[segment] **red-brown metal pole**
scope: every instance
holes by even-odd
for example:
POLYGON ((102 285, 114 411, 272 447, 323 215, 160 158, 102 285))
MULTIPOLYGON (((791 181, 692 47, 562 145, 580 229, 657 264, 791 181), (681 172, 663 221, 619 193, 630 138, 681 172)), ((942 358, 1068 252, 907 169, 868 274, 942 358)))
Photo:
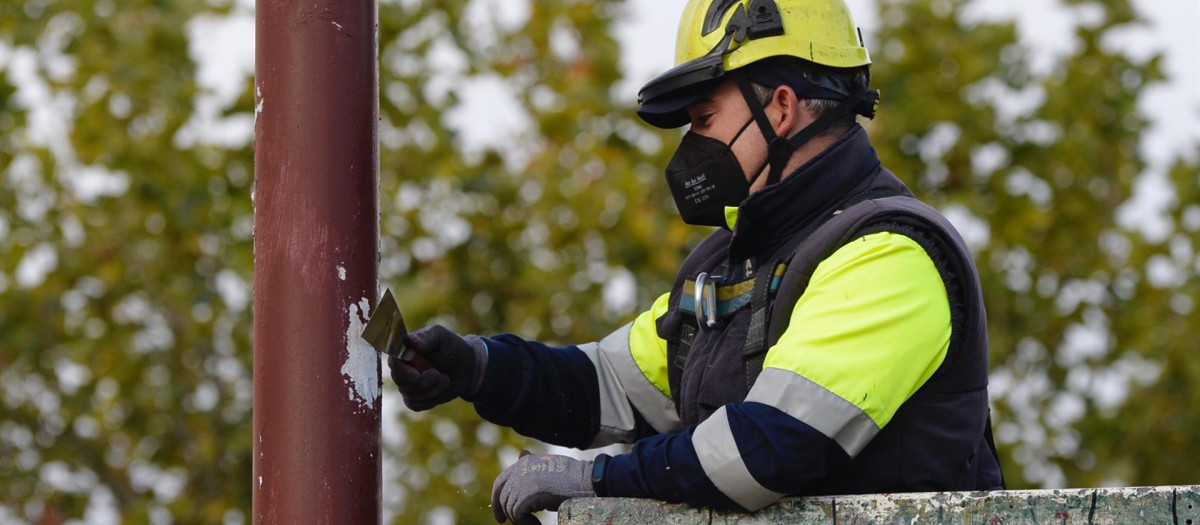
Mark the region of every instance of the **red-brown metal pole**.
POLYGON ((258 0, 256 40, 254 375, 254 442, 253 517, 255 524, 336 523, 371 524, 380 522, 380 369, 378 356, 359 337, 366 318, 377 302, 378 220, 378 91, 376 5, 373 0, 258 0))

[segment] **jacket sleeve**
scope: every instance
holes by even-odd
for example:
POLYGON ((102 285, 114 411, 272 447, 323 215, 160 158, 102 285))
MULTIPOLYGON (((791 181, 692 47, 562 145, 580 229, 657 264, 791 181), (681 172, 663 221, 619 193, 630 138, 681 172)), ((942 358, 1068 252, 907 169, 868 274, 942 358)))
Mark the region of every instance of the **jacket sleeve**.
POLYGON ((725 405, 704 421, 675 435, 654 437, 638 443, 632 453, 612 458, 602 491, 611 496, 649 497, 721 508, 761 509, 786 495, 804 493, 809 486, 856 456, 889 421, 900 407, 938 369, 948 352, 951 328, 948 296, 940 275, 929 256, 916 242, 900 234, 882 232, 862 237, 841 248, 817 267, 806 292, 795 305, 789 328, 768 351, 763 371, 743 403, 725 405))
POLYGON ((640 437, 679 430, 679 423, 667 385, 666 342, 658 337, 654 321, 667 310, 667 295, 662 295, 650 310, 639 315, 636 320, 597 342, 565 347, 552 347, 508 334, 483 339, 488 349, 488 362, 483 383, 477 393, 470 398, 480 416, 496 424, 512 427, 521 434, 553 444, 578 448, 591 448, 618 442, 631 443, 640 437))

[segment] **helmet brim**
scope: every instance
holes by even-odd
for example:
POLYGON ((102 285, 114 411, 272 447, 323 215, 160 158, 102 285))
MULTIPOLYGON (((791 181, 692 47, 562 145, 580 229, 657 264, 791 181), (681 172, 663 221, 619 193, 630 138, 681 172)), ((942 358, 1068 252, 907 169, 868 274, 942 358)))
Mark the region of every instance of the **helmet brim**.
POLYGON ((725 72, 720 54, 711 54, 674 67, 651 80, 639 91, 639 100, 641 104, 637 112, 644 121, 653 126, 666 129, 677 128, 689 123, 690 119, 685 109, 706 96, 723 78, 725 72))
POLYGON ((638 116, 647 123, 658 128, 669 129, 681 127, 690 123, 690 116, 685 109, 705 97, 712 89, 692 89, 681 90, 667 96, 663 96, 648 102, 643 103, 637 111, 638 116))

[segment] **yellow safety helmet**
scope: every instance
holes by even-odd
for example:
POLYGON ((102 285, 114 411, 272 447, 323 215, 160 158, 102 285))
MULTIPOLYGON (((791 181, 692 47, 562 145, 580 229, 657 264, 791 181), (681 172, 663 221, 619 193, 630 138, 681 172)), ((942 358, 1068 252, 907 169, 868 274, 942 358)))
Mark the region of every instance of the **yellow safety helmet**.
POLYGON ((677 33, 675 60, 676 66, 647 83, 639 93, 639 115, 650 124, 664 128, 678 127, 688 123, 684 108, 704 95, 730 72, 770 57, 793 57, 831 68, 857 68, 871 64, 869 54, 843 0, 690 0, 684 9, 677 33))

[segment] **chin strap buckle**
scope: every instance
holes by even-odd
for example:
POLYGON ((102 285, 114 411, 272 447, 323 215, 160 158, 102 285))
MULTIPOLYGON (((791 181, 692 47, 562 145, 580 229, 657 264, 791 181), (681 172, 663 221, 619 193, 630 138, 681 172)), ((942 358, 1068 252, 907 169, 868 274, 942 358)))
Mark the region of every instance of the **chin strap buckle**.
POLYGON ((863 99, 855 109, 856 113, 870 119, 874 119, 880 104, 881 96, 879 90, 868 90, 863 99))

